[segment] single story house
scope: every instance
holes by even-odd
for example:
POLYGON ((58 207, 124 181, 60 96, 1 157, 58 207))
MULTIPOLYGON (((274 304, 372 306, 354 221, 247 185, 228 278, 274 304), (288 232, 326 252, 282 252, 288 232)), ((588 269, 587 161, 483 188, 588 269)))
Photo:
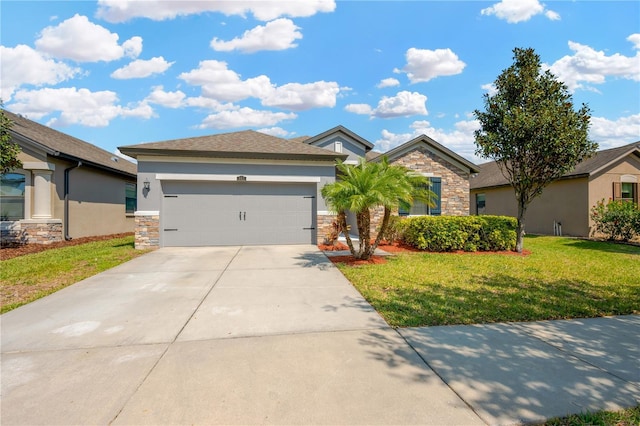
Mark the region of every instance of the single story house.
MULTIPOLYGON (((321 242, 336 216, 329 210, 320 193, 323 186, 336 181, 336 160, 356 164, 363 158, 374 159, 373 144, 343 126, 338 126, 316 136, 285 139, 250 130, 199 137, 148 143, 119 147, 120 151, 138 160, 138 209, 136 213, 136 247, 274 244, 314 244, 321 242)), ((388 153, 391 161, 406 165, 416 171, 441 181, 440 211, 429 214, 469 214, 468 182, 470 174, 477 172, 477 167, 423 135, 388 153)))
POLYGON ((137 168, 135 164, 88 143, 35 122, 19 115, 3 110, 4 114, 13 122, 9 130, 12 140, 22 148, 18 156, 23 165, 21 169, 13 170, 1 177, 0 198, 0 227, 3 243, 38 243, 45 244, 65 239, 130 232, 134 231, 134 213, 136 209, 137 180, 136 176, 137 168))
MULTIPOLYGON (((640 175, 640 141, 616 148, 598 151, 595 155, 577 165, 574 169, 546 187, 541 195, 532 201, 527 210, 525 219, 527 232, 534 234, 551 235, 562 233, 563 235, 589 237, 594 223, 590 220, 590 210, 599 200, 620 199, 638 204, 640 175)), ((501 172, 496 162, 488 162, 479 166, 481 172, 471 180, 472 213, 498 215, 517 216, 517 206, 513 189, 501 172)))

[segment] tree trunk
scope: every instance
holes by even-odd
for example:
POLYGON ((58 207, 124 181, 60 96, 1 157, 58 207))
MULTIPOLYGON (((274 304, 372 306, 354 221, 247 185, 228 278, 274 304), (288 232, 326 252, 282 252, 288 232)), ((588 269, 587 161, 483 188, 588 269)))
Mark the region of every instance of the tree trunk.
POLYGON ((516 244, 516 250, 518 253, 522 253, 525 233, 525 215, 527 206, 524 202, 519 200, 518 203, 518 208, 516 244))
POLYGON ((370 247, 370 233, 369 229, 370 225, 370 217, 368 208, 357 213, 357 221, 360 241, 359 244, 360 249, 355 257, 359 259, 367 260, 370 256, 368 252, 370 247))
POLYGON ((371 247, 370 251, 370 255, 373 255, 379 244, 386 229, 387 228, 391 212, 390 208, 385 207, 384 210, 384 214, 383 218, 378 234, 374 243, 371 247))
POLYGON ((356 253, 355 249, 353 245, 353 241, 351 239, 348 227, 347 222, 346 212, 342 211, 343 212, 338 213, 337 219, 342 231, 344 235, 348 246, 351 253, 355 257, 356 253))

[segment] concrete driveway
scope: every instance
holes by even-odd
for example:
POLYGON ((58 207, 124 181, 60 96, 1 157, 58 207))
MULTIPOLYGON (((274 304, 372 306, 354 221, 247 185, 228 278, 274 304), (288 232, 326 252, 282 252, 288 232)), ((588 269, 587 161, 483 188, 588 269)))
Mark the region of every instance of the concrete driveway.
POLYGON ((380 317, 318 249, 312 246, 272 246, 268 247, 162 248, 1 316, 2 369, 1 424, 411 424, 466 425, 485 424, 425 363, 414 349, 380 317))

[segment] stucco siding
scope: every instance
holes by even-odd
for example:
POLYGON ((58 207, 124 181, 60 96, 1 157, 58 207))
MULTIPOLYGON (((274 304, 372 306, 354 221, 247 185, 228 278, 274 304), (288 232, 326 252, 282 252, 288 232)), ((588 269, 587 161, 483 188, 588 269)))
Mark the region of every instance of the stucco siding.
MULTIPOLYGON (((551 184, 529 205, 525 218, 527 232, 533 234, 554 235, 554 221, 562 224, 562 235, 579 236, 589 236, 589 207, 588 182, 587 178, 578 178, 557 181, 551 184)), ((477 193, 485 193, 485 214, 494 215, 517 216, 517 205, 512 187, 501 187, 489 189, 471 191, 471 200, 475 203, 477 193)))
POLYGON ((341 135, 332 135, 315 142, 311 145, 321 148, 327 149, 331 151, 335 151, 336 142, 340 142, 342 145, 342 153, 347 154, 348 158, 344 161, 360 161, 360 159, 365 157, 365 148, 362 144, 353 142, 352 140, 341 135))

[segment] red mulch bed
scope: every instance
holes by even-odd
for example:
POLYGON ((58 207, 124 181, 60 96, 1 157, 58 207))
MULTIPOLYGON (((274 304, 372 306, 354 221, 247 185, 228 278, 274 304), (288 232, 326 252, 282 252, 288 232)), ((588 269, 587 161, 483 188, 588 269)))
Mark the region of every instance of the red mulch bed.
POLYGON ((52 249, 78 245, 96 241, 101 241, 125 237, 133 235, 133 233, 122 233, 118 234, 89 237, 77 238, 67 241, 61 241, 48 244, 27 244, 11 246, 2 246, 0 249, 0 260, 6 260, 21 256, 40 252, 52 249))
MULTIPOLYGON (((373 256, 368 260, 357 260, 351 255, 345 256, 328 256, 333 263, 344 263, 350 266, 355 266, 367 264, 381 264, 387 262, 383 256, 373 256)), ((383 241, 379 246, 380 249, 392 254, 403 253, 415 253, 419 252, 426 253, 428 252, 399 242, 389 243, 383 241)), ((498 254, 524 257, 530 255, 532 251, 524 250, 521 254, 513 251, 484 251, 468 252, 462 251, 444 252, 448 254, 465 255, 475 255, 498 254)), ((323 251, 327 251, 348 250, 348 246, 341 243, 337 243, 333 246, 321 244, 317 246, 323 251)))

